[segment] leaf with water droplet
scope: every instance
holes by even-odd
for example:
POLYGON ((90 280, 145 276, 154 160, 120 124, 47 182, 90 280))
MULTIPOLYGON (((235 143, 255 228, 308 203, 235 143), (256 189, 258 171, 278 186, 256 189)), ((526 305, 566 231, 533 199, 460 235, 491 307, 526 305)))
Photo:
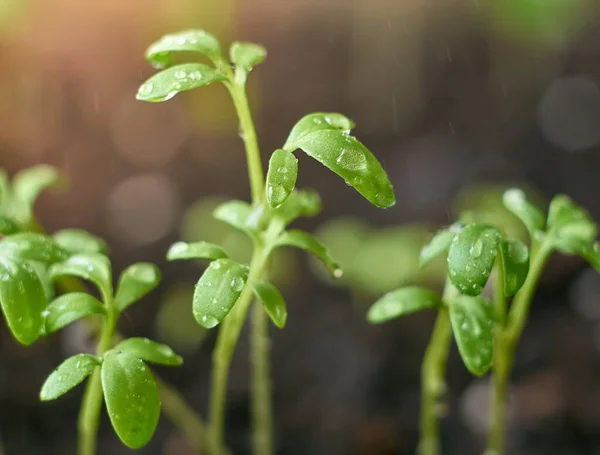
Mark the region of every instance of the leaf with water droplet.
POLYGON ((282 229, 293 221, 299 217, 315 217, 322 209, 321 199, 316 191, 308 189, 309 190, 294 190, 283 204, 272 211, 273 217, 280 225, 280 229, 282 229))
POLYGON ((39 263, 50 264, 64 260, 68 257, 68 253, 61 248, 48 236, 36 233, 28 232, 22 232, 3 238, 0 242, 0 256, 18 258, 23 260, 41 262, 39 263))
POLYGON ((493 351, 493 327, 496 317, 491 303, 480 296, 459 295, 449 303, 449 311, 452 327, 459 351, 465 365, 472 374, 480 376, 486 373, 491 367, 493 351))
POLYGON ((139 87, 136 97, 138 100, 152 102, 161 102, 169 100, 179 93, 185 91, 204 86, 217 82, 225 81, 228 79, 217 70, 201 63, 186 63, 170 67, 160 72, 151 77, 139 87))
POLYGON ((167 252, 167 259, 170 261, 174 260, 203 259, 212 260, 229 257, 221 246, 212 243, 203 241, 189 243, 180 241, 172 245, 167 252))
POLYGON ((313 132, 321 130, 334 130, 348 133, 356 126, 353 121, 342 114, 338 113, 332 113, 319 112, 309 114, 300 119, 294 126, 290 132, 283 149, 294 151, 297 147, 297 141, 302 137, 313 132))
POLYGON ((236 66, 236 78, 239 82, 244 83, 246 74, 255 66, 261 63, 265 60, 267 53, 266 49, 262 46, 257 44, 246 42, 240 42, 236 41, 231 44, 230 49, 230 56, 231 62, 236 66))
POLYGON ((50 374, 44 383, 40 392, 40 401, 46 401, 53 400, 58 398, 78 385, 91 374, 97 366, 102 365, 97 357, 89 354, 77 354, 67 359, 61 363, 57 369, 50 374))
POLYGON ((147 60, 156 68, 162 68, 172 65, 172 52, 196 52, 207 56, 215 63, 222 59, 222 54, 218 40, 213 35, 202 30, 186 30, 178 33, 165 35, 159 40, 151 45, 147 50, 145 55, 147 60))
POLYGON ((544 229, 545 225, 545 219, 542 210, 527 200, 525 193, 519 189, 513 188, 504 192, 503 197, 503 203, 507 210, 509 211, 524 223, 532 239, 536 232, 544 229))
POLYGON ((227 315, 237 301, 243 289, 248 277, 248 268, 230 259, 217 259, 210 264, 196 285, 193 298, 193 313, 196 320, 200 325, 206 328, 212 328, 219 324, 227 315))
POLYGON ((97 286, 104 299, 108 296, 112 296, 112 270, 110 261, 106 256, 97 253, 75 254, 65 261, 60 263, 54 264, 49 270, 50 277, 55 280, 63 276, 74 276, 91 282, 97 286))
POLYGON ((375 157, 366 147, 353 137, 338 130, 322 129, 300 137, 294 144, 299 148, 337 174, 353 187, 364 197, 377 207, 388 208, 394 205, 396 201, 392 185, 384 169, 375 157))
POLYGON ((449 277, 452 282, 463 294, 472 295, 480 294, 488 280, 495 262, 501 237, 497 229, 483 224, 469 224, 458 232, 451 243, 447 257, 449 277))
POLYGON ((115 305, 119 311, 123 311, 129 306, 140 299, 158 286, 161 278, 161 273, 159 269, 155 264, 144 262, 139 262, 131 265, 124 270, 120 276, 115 299, 115 305))
POLYGON ((462 227, 462 224, 456 223, 446 228, 441 230, 436 233, 428 244, 423 247, 420 252, 419 263, 419 267, 422 268, 440 255, 447 252, 453 239, 462 227))
POLYGON ((84 230, 78 229, 65 229, 56 232, 52 236, 55 242, 66 251, 73 254, 86 253, 97 253, 106 254, 108 251, 108 244, 101 238, 91 234, 84 230))
POLYGON ((272 209, 278 207, 286 201, 294 189, 296 182, 298 171, 298 159, 290 152, 282 149, 278 149, 271 155, 266 182, 267 200, 272 209))
POLYGON ((157 386, 150 370, 143 361, 129 354, 110 351, 104 357, 101 373, 102 385, 107 409, 112 425, 121 441, 128 447, 134 449, 141 448, 149 442, 157 426, 160 413, 160 399, 157 386))
POLYGON ((11 332, 18 341, 25 345, 30 345, 39 338, 43 330, 44 320, 42 313, 47 303, 43 287, 38 275, 32 265, 12 258, 0 256, 0 303, 8 326, 11 332))
POLYGON ((214 210, 213 214, 214 218, 227 224, 253 237, 255 233, 248 221, 252 212, 252 207, 247 202, 236 200, 231 200, 220 205, 214 210))
POLYGON ((501 258, 503 266, 504 276, 504 296, 512 296, 518 292, 526 280, 529 269, 529 252, 527 246, 521 241, 516 239, 501 240, 500 248, 501 258))
POLYGON ((382 323, 401 316, 419 311, 423 309, 440 307, 442 303, 440 297, 434 292, 418 286, 407 286, 388 293, 375 302, 368 311, 367 316, 368 321, 372 323, 382 323))
POLYGON ((39 165, 22 170, 17 173, 12 180, 12 191, 11 210, 20 223, 28 223, 31 218, 34 204, 37 198, 42 191, 49 187, 60 187, 62 183, 60 176, 54 167, 47 165, 39 165))
POLYGON ((129 338, 119 343, 113 350, 119 353, 123 353, 131 355, 147 362, 170 366, 179 366, 183 364, 183 359, 172 350, 169 346, 155 342, 147 338, 141 338, 136 337, 129 338))
POLYGON ((275 248, 286 246, 296 247, 304 250, 314 255, 325 264, 335 278, 341 278, 342 272, 338 264, 331 256, 328 249, 317 239, 312 235, 303 231, 297 230, 291 230, 285 232, 280 236, 275 245, 275 248))
POLYGON ((89 294, 80 292, 74 292, 72 293, 64 294, 53 300, 43 312, 45 319, 45 333, 50 334, 59 330, 75 321, 93 314, 105 314, 105 309, 101 302, 89 294))
POLYGON ((261 280, 257 280, 252 283, 253 291, 255 295, 263 304, 267 313, 275 325, 281 329, 285 327, 287 320, 288 314, 285 301, 279 290, 272 284, 261 280))

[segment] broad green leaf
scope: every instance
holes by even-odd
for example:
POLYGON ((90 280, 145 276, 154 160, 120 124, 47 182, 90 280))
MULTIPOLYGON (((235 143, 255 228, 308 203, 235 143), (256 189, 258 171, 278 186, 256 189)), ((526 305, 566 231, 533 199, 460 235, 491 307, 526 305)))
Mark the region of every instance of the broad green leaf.
POLYGON ((97 253, 106 254, 108 250, 108 246, 104 240, 85 231, 80 229, 64 229, 53 234, 53 238, 56 243, 66 251, 72 254, 87 253, 97 253))
POLYGON ((228 80, 225 76, 213 68, 201 63, 185 63, 165 69, 151 77, 139 87, 136 97, 138 100, 152 102, 161 102, 166 101, 172 98, 180 92, 208 85, 216 82, 228 80))
POLYGON ((409 286, 388 293, 375 302, 368 311, 367 316, 368 321, 372 323, 382 323, 398 317, 404 315, 416 312, 423 309, 440 307, 442 303, 440 297, 435 293, 427 289, 416 286, 409 286))
POLYGON ((272 284, 261 280, 260 280, 252 282, 253 291, 255 295, 264 305, 266 312, 277 327, 281 329, 285 327, 288 315, 285 301, 279 290, 272 284))
POLYGON ((241 70, 247 73, 255 66, 261 63, 265 60, 267 53, 266 49, 263 46, 247 42, 240 42, 236 41, 231 44, 230 51, 230 58, 232 63, 241 70))
POLYGON ((40 401, 50 401, 58 398, 81 383, 85 379, 93 372, 95 368, 101 364, 97 357, 89 354, 77 354, 67 359, 54 371, 50 374, 44 383, 40 392, 40 401))
POLYGON ((294 190, 282 205, 273 210, 273 215, 281 222, 282 228, 286 226, 299 217, 312 217, 317 215, 322 209, 321 200, 317 192, 309 189, 310 190, 294 190))
POLYGON ((495 228, 481 224, 471 224, 464 227, 454 238, 450 246, 447 259, 449 277, 453 284, 464 294, 474 296, 480 294, 488 280, 495 262, 501 238, 500 234, 495 228))
POLYGON ((215 62, 222 58, 222 54, 218 40, 212 35, 202 30, 188 30, 177 33, 165 35, 159 40, 152 44, 147 50, 145 55, 147 60, 156 68, 163 68, 172 65, 172 53, 182 51, 199 53, 205 55, 215 62))
POLYGON ((62 276, 74 276, 91 282, 97 286, 104 298, 112 295, 112 270, 110 262, 106 256, 95 253, 73 255, 64 262, 54 264, 49 271, 51 278, 55 280, 62 276))
POLYGON ((589 214, 582 208, 575 203, 572 199, 565 195, 559 194, 552 199, 549 207, 547 223, 548 230, 557 230, 569 224, 580 222, 590 222, 591 220, 589 214))
POLYGON ((202 241, 189 243, 180 241, 172 245, 167 252, 167 259, 171 261, 173 260, 192 259, 202 259, 213 260, 229 257, 220 245, 202 241))
POLYGON ((459 295, 449 305, 449 313, 454 334, 461 356, 466 367, 472 374, 480 376, 486 373, 491 367, 493 351, 493 326, 496 319, 492 305, 481 296, 474 297, 465 295, 459 295))
POLYGON ((421 249, 419 260, 419 267, 422 268, 440 255, 447 252, 453 239, 462 227, 462 224, 456 223, 447 228, 439 231, 434 235, 430 242, 421 249))
POLYGON ((503 203, 507 210, 508 210, 523 222, 532 238, 537 231, 545 229, 545 218, 543 212, 536 206, 527 200, 525 193, 519 189, 508 189, 503 195, 503 203))
POLYGON ((19 342, 25 345, 30 345, 39 338, 43 330, 44 320, 42 313, 47 304, 46 298, 42 284, 35 270, 31 264, 11 258, 0 256, 0 303, 10 331, 19 342))
POLYGON ((141 359, 135 357, 132 355, 113 351, 106 354, 102 366, 101 374, 103 390, 107 409, 112 425, 121 441, 128 447, 134 449, 141 448, 149 442, 157 426, 160 413, 160 399, 157 386, 150 370, 141 359))
POLYGON ((278 207, 286 201, 294 189, 296 182, 298 171, 298 159, 290 152, 282 149, 278 149, 271 155, 266 182, 267 200, 272 209, 278 207))
POLYGON ((56 294, 54 284, 51 278, 50 278, 47 265, 39 262, 33 261, 27 261, 34 269, 43 287, 47 303, 53 300, 56 294))
POLYGON ((521 241, 517 239, 501 240, 500 249, 504 272, 504 296, 511 296, 515 295, 523 285, 527 277, 529 269, 529 252, 527 246, 521 241))
POLYGON ((220 205, 214 210, 213 214, 214 218, 227 224, 250 235, 253 235, 253 230, 249 227, 248 220, 252 212, 252 208, 248 203, 237 200, 231 200, 220 205))
POLYGON ((295 124, 290 133, 283 148, 287 150, 292 151, 297 148, 297 141, 302 137, 313 132, 324 129, 341 131, 349 134, 351 130, 355 127, 355 123, 344 115, 339 113, 329 113, 319 112, 306 115, 295 124))
POLYGON ((159 269, 156 265, 149 263, 141 262, 128 266, 122 273, 120 277, 115 298, 115 303, 118 310, 122 311, 132 304, 137 301, 157 287, 161 278, 161 274, 159 269))
POLYGON ((36 261, 46 264, 50 264, 64 260, 68 257, 68 253, 61 248, 49 237, 41 234, 29 232, 22 232, 6 237, 0 240, 0 256, 8 256, 30 261, 36 261))
POLYGON ((301 137, 296 141, 295 145, 309 155, 337 174, 374 205, 381 208, 388 208, 396 204, 393 188, 384 169, 375 157, 366 147, 353 137, 338 130, 325 129, 316 131, 301 137))
POLYGON ((19 201, 24 203, 31 209, 34 203, 41 191, 48 187, 60 185, 60 176, 54 167, 47 165, 40 165, 28 168, 17 173, 14 177, 12 181, 13 196, 19 201))
POLYGON ((45 317, 45 333, 49 334, 57 331, 77 320, 95 314, 102 314, 106 312, 101 302, 89 294, 80 292, 74 292, 60 296, 51 302, 43 313, 45 317))
POLYGON ((310 234, 299 230, 291 230, 282 234, 275 244, 275 247, 289 246, 302 249, 314 255, 322 261, 327 266, 331 273, 336 278, 340 278, 342 275, 342 271, 336 261, 331 256, 328 249, 318 240, 310 234))
POLYGON ((11 235, 17 233, 20 229, 18 225, 8 217, 0 215, 0 234, 5 235, 3 236, 11 235))
POLYGON ((135 338, 129 338, 119 343, 113 350, 119 353, 131 355, 147 362, 170 366, 179 366, 183 364, 183 359, 172 350, 169 346, 155 342, 147 338, 133 337, 135 338))
POLYGON ((226 317, 238 299, 248 279, 248 268, 230 259, 217 259, 210 264, 196 285, 193 300, 193 312, 197 322, 205 328, 213 328, 226 317))

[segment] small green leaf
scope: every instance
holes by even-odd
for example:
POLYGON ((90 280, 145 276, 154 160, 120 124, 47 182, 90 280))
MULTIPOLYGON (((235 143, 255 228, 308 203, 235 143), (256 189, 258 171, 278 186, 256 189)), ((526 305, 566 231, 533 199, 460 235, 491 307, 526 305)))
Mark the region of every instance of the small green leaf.
POLYGON ((50 237, 40 234, 28 232, 22 232, 3 238, 0 242, 0 256, 8 256, 30 261, 36 261, 46 264, 50 264, 64 260, 68 257, 68 253, 58 246, 50 237))
POLYGON ((529 252, 527 246, 521 241, 517 239, 509 239, 507 240, 502 240, 500 244, 500 250, 504 273, 504 296, 511 296, 515 295, 523 285, 527 277, 529 269, 529 252))
POLYGON ((467 369, 473 374, 479 376, 484 374, 490 369, 492 361, 493 337, 493 326, 496 319, 493 308, 490 303, 480 296, 474 297, 461 294, 450 303, 449 310, 452 327, 459 351, 467 369))
POLYGON ((276 243, 275 247, 289 246, 302 249, 314 255, 322 261, 327 267, 335 278, 340 278, 342 275, 342 270, 340 269, 338 264, 331 256, 328 249, 318 240, 310 234, 299 230, 291 230, 282 234, 276 243))
POLYGON ((341 177, 364 197, 377 207, 386 208, 393 206, 396 202, 392 185, 385 171, 375 157, 366 147, 353 137, 338 130, 324 129, 300 137, 296 142, 297 147, 341 177))
POLYGON ((129 338, 119 343, 113 350, 119 353, 127 354, 148 362, 158 364, 170 366, 179 366, 183 364, 183 359, 172 350, 169 346, 152 341, 147 338, 139 338, 129 338))
POLYGON ((61 181, 60 176, 54 167, 47 165, 38 165, 40 166, 31 167, 16 173, 12 181, 13 196, 18 202, 26 204, 27 209, 26 218, 28 220, 34 204, 41 191, 49 187, 56 187, 60 185, 61 181))
POLYGON ((588 213, 582 208, 576 204, 572 199, 565 195, 557 195, 552 200, 549 207, 547 223, 548 230, 557 230, 569 224, 580 222, 590 222, 591 219, 588 213))
POLYGON ((488 280, 495 262, 501 237, 500 233, 494 228, 486 225, 478 224, 471 224, 464 227, 454 238, 449 249, 447 261, 450 280, 463 294, 474 296, 480 294, 488 280))
POLYGON ((252 283, 253 291, 256 297, 263 303, 268 315, 276 326, 281 329, 285 327, 288 315, 285 301, 279 290, 272 284, 264 281, 257 280, 252 283))
POLYGON ((106 254, 108 250, 108 246, 104 240, 85 231, 80 229, 64 229, 53 234, 53 238, 56 243, 66 251, 72 254, 87 253, 97 253, 106 254))
POLYGON ((324 129, 341 131, 349 134, 351 130, 355 127, 355 123, 344 115, 339 113, 329 113, 319 112, 306 115, 298 121, 292 129, 283 148, 287 150, 292 151, 297 148, 297 141, 302 137, 313 132, 324 129))
POLYGON ((77 354, 67 359, 54 371, 48 377, 41 388, 40 397, 40 401, 50 401, 58 398, 78 385, 92 373, 97 366, 102 364, 95 356, 88 354, 77 354))
POLYGON ((201 63, 186 63, 170 67, 160 72, 151 77, 139 87, 136 97, 138 100, 152 102, 162 102, 170 99, 181 92, 208 85, 213 83, 228 80, 225 76, 213 68, 201 63))
POLYGON ((115 298, 115 303, 118 310, 122 311, 133 303, 137 301, 157 287, 161 278, 161 274, 159 269, 156 265, 149 263, 141 262, 129 266, 123 272, 120 277, 115 298))
POLYGON ((462 227, 462 224, 456 223, 447 228, 439 231, 434 235, 430 242, 421 249, 419 261, 419 267, 422 268, 440 255, 447 252, 453 239, 462 227))
POLYGON ((49 334, 57 331, 77 320, 95 314, 105 314, 105 309, 101 302, 89 294, 80 292, 73 292, 61 296, 52 301, 43 313, 45 317, 45 333, 49 334))
POLYGON ((128 447, 134 449, 141 448, 149 442, 157 426, 160 413, 160 399, 158 389, 152 373, 142 360, 129 354, 113 352, 106 353, 102 367, 101 374, 103 390, 107 409, 112 425, 121 441, 128 447))
POLYGON ((239 298, 248 278, 248 268, 230 259, 217 259, 210 264, 196 285, 193 298, 193 312, 197 322, 205 328, 213 328, 225 318, 239 298))
POLYGON ((536 232, 544 229, 545 225, 545 218, 543 212, 536 206, 527 200, 525 193, 519 189, 508 189, 503 195, 503 203, 507 210, 508 210, 523 222, 532 238, 536 232))
POLYGON ((95 253, 74 255, 64 262, 55 264, 50 268, 49 272, 52 279, 55 280, 60 277, 70 275, 89 281, 96 285, 102 294, 103 298, 112 295, 112 270, 110 262, 106 256, 95 253))
POLYGON ((172 65, 172 53, 184 51, 191 52, 196 52, 205 55, 215 62, 222 58, 222 54, 218 40, 212 35, 202 30, 187 30, 174 34, 166 35, 156 42, 151 45, 147 50, 145 55, 147 60, 156 68, 163 68, 172 65))
POLYGON ((20 229, 18 225, 8 217, 0 215, 0 234, 5 235, 3 236, 11 235, 17 233, 20 229))
POLYGON ((223 248, 218 245, 208 242, 203 241, 190 243, 180 241, 172 245, 167 252, 167 259, 171 261, 173 260, 200 259, 214 260, 229 257, 223 249, 223 248))
POLYGON ((43 330, 44 320, 42 313, 47 304, 46 298, 42 284, 35 270, 31 264, 6 257, 0 257, 0 303, 10 331, 19 342, 25 345, 30 345, 39 338, 43 330))
POLYGON ((313 190, 294 190, 283 204, 273 210, 273 214, 280 222, 283 228, 299 217, 311 217, 315 216, 321 211, 322 207, 321 200, 317 192, 313 190))
POLYGON ((272 208, 278 207, 286 201, 294 189, 296 182, 298 171, 298 159, 290 152, 282 149, 278 149, 271 155, 266 182, 267 196, 267 201, 272 208))
POLYGON ((231 200, 220 205, 214 210, 213 214, 214 218, 227 224, 249 235, 253 235, 253 231, 248 224, 248 220, 252 212, 252 208, 247 202, 236 200, 231 200))
POLYGON ((440 297, 435 293, 427 289, 416 286, 409 286, 388 293, 375 302, 368 311, 367 318, 370 323, 382 323, 401 316, 419 311, 423 309, 440 307, 442 303, 440 297))
POLYGON ((232 63, 239 69, 247 73, 255 66, 261 63, 265 60, 267 53, 266 49, 263 46, 247 42, 240 42, 236 41, 231 44, 230 51, 230 58, 232 63))

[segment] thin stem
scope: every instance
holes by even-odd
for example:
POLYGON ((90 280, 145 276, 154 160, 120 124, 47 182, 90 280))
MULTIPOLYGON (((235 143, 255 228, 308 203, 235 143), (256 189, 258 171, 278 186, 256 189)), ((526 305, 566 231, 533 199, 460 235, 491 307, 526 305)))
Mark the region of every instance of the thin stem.
POLYGON ((269 350, 270 346, 269 333, 269 319, 264 307, 260 301, 256 301, 253 308, 251 338, 252 360, 253 371, 252 377, 253 453, 257 455, 273 455, 274 451, 273 443, 271 381, 270 376, 269 350))

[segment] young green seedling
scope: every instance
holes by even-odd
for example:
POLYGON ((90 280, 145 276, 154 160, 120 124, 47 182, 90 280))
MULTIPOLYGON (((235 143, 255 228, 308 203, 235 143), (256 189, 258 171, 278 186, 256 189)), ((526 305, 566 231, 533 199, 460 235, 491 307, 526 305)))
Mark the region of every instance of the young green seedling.
POLYGON ((252 394, 254 452, 258 455, 272 455, 273 451, 267 346, 268 326, 264 319, 269 316, 276 326, 283 328, 287 320, 287 310, 282 295, 265 277, 271 255, 277 248, 289 246, 306 250, 321 259, 337 278, 341 271, 326 249, 316 238, 305 232, 285 229, 297 218, 315 216, 320 210, 320 198, 312 191, 295 189, 298 176, 298 162, 294 152, 301 150, 334 172, 377 207, 387 208, 395 204, 393 188, 384 170, 370 151, 349 133, 354 123, 340 113, 316 113, 305 116, 293 127, 285 143, 271 155, 266 180, 263 169, 256 134, 247 99, 245 85, 249 72, 266 58, 266 50, 257 44, 236 42, 231 45, 228 59, 223 55, 219 43, 212 35, 200 30, 189 30, 164 37, 149 47, 145 56, 153 66, 164 69, 142 84, 137 94, 139 100, 154 102, 166 101, 183 91, 215 83, 222 83, 230 93, 239 118, 241 136, 245 145, 252 202, 230 201, 215 209, 214 216, 247 234, 253 240, 254 250, 250 264, 241 264, 231 259, 222 247, 204 242, 189 244, 178 242, 168 252, 168 259, 203 259, 211 262, 196 285, 193 300, 193 314, 198 323, 207 328, 212 328, 222 323, 215 350, 210 411, 210 438, 212 455, 224 454, 223 437, 225 394, 230 360, 253 297, 263 304, 254 311, 252 328, 253 388, 252 394), (173 65, 175 52, 191 52, 208 58, 211 64, 190 62, 173 65))
MULTIPOLYGON (((442 254, 447 254, 448 278, 443 298, 421 287, 410 286, 389 293, 377 301, 368 312, 369 322, 379 323, 426 308, 438 308, 438 318, 423 362, 422 382, 421 435, 419 446, 419 455, 436 455, 440 453, 437 408, 445 390, 445 369, 452 333, 466 367, 474 375, 481 376, 493 368, 493 387, 488 450, 495 455, 503 455, 508 382, 517 343, 524 327, 532 298, 544 265, 552 251, 556 250, 564 254, 581 256, 600 272, 600 251, 595 239, 597 228, 585 210, 563 195, 556 196, 551 202, 547 219, 541 210, 526 199, 524 193, 516 188, 505 192, 503 202, 506 208, 522 221, 530 234, 531 244, 529 249, 521 240, 506 237, 500 228, 475 222, 457 223, 437 233, 421 253, 420 267, 442 254), (494 269, 495 276, 493 287, 493 303, 481 295, 494 269), (511 305, 507 306, 507 299, 514 296, 511 305)), ((477 218, 476 214, 468 214, 465 219, 477 218)))

